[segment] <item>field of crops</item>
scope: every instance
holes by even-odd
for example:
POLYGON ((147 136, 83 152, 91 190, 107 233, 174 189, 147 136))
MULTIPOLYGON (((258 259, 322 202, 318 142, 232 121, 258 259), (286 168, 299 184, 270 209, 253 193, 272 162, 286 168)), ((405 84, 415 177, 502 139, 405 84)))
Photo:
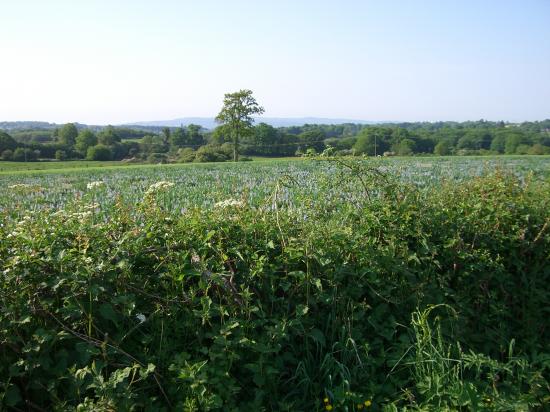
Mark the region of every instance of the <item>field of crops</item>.
MULTIPOLYGON (((253 205, 258 206, 268 199, 279 183, 284 183, 282 196, 296 207, 316 199, 337 198, 341 196, 337 172, 339 167, 336 163, 313 161, 277 161, 242 163, 237 166, 230 164, 188 165, 150 165, 104 168, 77 168, 73 170, 58 170, 53 173, 43 172, 31 172, 2 175, 0 181, 0 212, 23 212, 47 208, 59 208, 80 199, 93 200, 107 211, 119 200, 135 204, 139 202, 152 184, 161 181, 172 182, 173 186, 163 191, 162 203, 168 210, 178 213, 189 207, 211 208, 215 203, 228 199, 239 199, 253 205), (104 184, 94 190, 87 189, 88 183, 100 181, 104 184), (334 190, 327 191, 327 186, 332 185, 334 190)), ((501 158, 447 158, 387 159, 370 161, 385 174, 418 187, 431 187, 446 181, 464 181, 476 176, 481 176, 497 170, 510 173, 524 180, 531 172, 535 178, 550 176, 550 157, 523 157, 501 158)))
POLYGON ((138 166, 0 174, 0 410, 110 411, 121 410, 247 411, 548 410, 550 403, 550 329, 547 322, 550 293, 550 156, 491 158, 328 159, 217 164, 138 166))

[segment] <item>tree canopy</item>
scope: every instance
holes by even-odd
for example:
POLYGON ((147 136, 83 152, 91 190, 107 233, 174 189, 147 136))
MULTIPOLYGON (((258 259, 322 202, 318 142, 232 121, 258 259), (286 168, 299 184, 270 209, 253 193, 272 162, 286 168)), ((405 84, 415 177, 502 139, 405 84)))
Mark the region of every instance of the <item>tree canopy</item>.
POLYGON ((254 121, 252 115, 264 113, 264 108, 260 106, 252 95, 252 91, 244 89, 237 92, 225 94, 222 108, 220 112, 216 117, 216 121, 221 124, 226 125, 230 131, 233 142, 233 160, 238 162, 239 154, 239 139, 244 136, 249 135, 252 131, 252 125, 254 121))

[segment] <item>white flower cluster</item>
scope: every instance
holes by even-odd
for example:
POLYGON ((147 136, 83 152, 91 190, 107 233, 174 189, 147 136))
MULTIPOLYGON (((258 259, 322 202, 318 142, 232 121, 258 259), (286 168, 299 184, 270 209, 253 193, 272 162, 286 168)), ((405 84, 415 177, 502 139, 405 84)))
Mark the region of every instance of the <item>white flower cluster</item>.
POLYGON ((19 231, 15 230, 13 231, 6 236, 7 239, 11 239, 11 238, 19 236, 21 233, 19 231))
POLYGON ((174 186, 174 183, 166 181, 159 181, 159 182, 152 184, 146 192, 146 195, 148 195, 163 191, 170 188, 174 186))
POLYGON ((78 220, 81 223, 83 223, 93 215, 94 210, 99 208, 99 203, 93 203, 91 204, 82 206, 83 211, 73 212, 69 212, 63 209, 61 209, 51 214, 51 218, 52 217, 62 218, 63 220, 72 219, 78 220))
POLYGON ((22 220, 17 223, 18 227, 19 226, 26 224, 28 221, 32 220, 32 217, 30 215, 26 215, 24 216, 23 216, 22 220))
POLYGON ((242 201, 237 200, 233 199, 228 199, 223 201, 217 202, 214 206, 214 207, 219 208, 238 207, 244 207, 244 202, 242 201))
MULTIPOLYGON (((32 220, 32 216, 30 215, 24 215, 21 220, 16 223, 16 226, 14 230, 10 233, 7 236, 8 240, 10 238, 16 237, 22 234, 25 229, 25 226, 32 220)), ((31 210, 30 214, 34 213, 31 210)))
POLYGON ((145 315, 144 315, 140 313, 138 313, 137 315, 136 313, 136 317, 140 322, 141 323, 142 323, 146 321, 146 319, 145 315))
POLYGON ((77 219, 81 221, 85 220, 91 216, 100 209, 100 204, 96 202, 85 205, 80 205, 81 211, 77 212, 71 212, 64 209, 60 209, 56 211, 49 216, 53 217, 59 217, 63 219, 77 219))
POLYGON ((97 188, 99 188, 105 186, 105 183, 102 181, 94 181, 87 184, 87 189, 90 190, 97 188))
POLYGON ((14 190, 21 189, 26 189, 31 187, 31 185, 20 183, 22 184, 17 184, 9 185, 8 188, 11 189, 16 189, 14 190))
POLYGON ((51 217, 65 217, 66 215, 66 213, 64 209, 61 209, 51 214, 51 217))
POLYGON ((40 191, 44 189, 38 185, 33 185, 21 183, 17 184, 9 185, 8 188, 9 189, 16 191, 23 191, 27 192, 40 191))
POLYGON ((92 212, 90 211, 85 211, 81 212, 77 212, 73 213, 68 217, 79 220, 81 223, 88 219, 88 218, 92 216, 92 212))

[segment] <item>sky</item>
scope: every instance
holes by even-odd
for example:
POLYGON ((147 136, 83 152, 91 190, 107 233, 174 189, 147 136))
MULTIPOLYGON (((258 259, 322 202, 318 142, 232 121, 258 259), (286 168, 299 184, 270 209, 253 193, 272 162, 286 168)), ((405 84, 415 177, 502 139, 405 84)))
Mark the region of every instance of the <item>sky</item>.
POLYGON ((374 0, 279 0, 275 1, 255 0, 154 0, 0 0, 0 121, 36 120, 62 123, 72 121, 91 124, 114 124, 195 116, 212 118, 220 111, 224 93, 250 88, 268 117, 298 117, 309 116, 377 121, 502 120, 514 122, 550 118, 550 0, 374 0))

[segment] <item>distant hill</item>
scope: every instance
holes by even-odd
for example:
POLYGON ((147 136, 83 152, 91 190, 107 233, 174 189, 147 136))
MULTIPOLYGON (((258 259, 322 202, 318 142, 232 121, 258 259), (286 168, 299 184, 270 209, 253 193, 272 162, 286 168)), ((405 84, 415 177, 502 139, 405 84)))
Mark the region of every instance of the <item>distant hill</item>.
MULTIPOLYGON (((57 127, 62 127, 64 124, 59 124, 40 121, 0 121, 0 130, 45 130, 54 129, 57 127)), ((101 129, 102 126, 87 125, 82 123, 74 122, 77 128, 88 128, 101 129)))
POLYGON ((6 121, 0 121, 0 130, 15 130, 26 129, 30 130, 35 129, 52 129, 56 127, 56 125, 52 123, 37 121, 16 121, 12 122, 6 121))
MULTIPOLYGON (((302 126, 306 124, 332 125, 349 123, 358 124, 380 124, 384 122, 333 118, 305 117, 296 118, 270 117, 257 117, 255 120, 256 124, 263 122, 269 124, 274 127, 283 127, 302 126)), ((144 130, 158 132, 163 127, 172 127, 187 126, 190 124, 195 124, 207 129, 213 129, 218 125, 212 117, 185 117, 171 120, 145 121, 141 121, 116 125, 116 127, 132 127, 144 130)), ((0 130, 10 131, 23 130, 51 130, 64 125, 60 124, 37 121, 0 121, 0 130)), ((102 129, 105 125, 88 125, 75 122, 76 128, 90 128, 97 131, 102 129)))
MULTIPOLYGON (((280 127, 301 126, 305 124, 342 124, 346 123, 365 124, 375 124, 380 122, 365 121, 361 120, 325 118, 311 117, 289 118, 265 117, 255 118, 256 123, 266 123, 271 125, 274 127, 280 127)), ((190 124, 196 124, 208 129, 216 128, 217 124, 213 118, 205 117, 185 117, 171 120, 144 121, 125 124, 124 126, 144 126, 167 127, 173 127, 186 126, 190 124)))

